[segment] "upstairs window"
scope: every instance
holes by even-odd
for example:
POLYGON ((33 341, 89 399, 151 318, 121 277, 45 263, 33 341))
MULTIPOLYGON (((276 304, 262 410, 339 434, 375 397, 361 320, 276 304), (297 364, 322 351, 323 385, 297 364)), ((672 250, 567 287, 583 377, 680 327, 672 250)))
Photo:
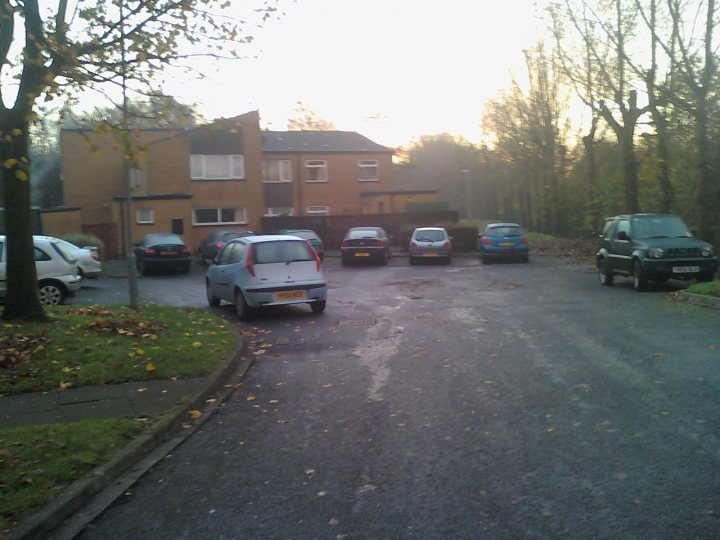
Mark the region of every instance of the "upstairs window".
POLYGON ((284 216, 282 215, 293 216, 293 207, 266 207, 264 215, 265 217, 284 216))
POLYGON ((268 160, 263 162, 263 181, 266 183, 283 183, 292 181, 292 175, 291 160, 268 160))
POLYGON ((379 181, 379 162, 376 160, 358 160, 358 181, 379 181))
POLYGON ((227 155, 205 155, 195 154, 191 156, 191 179, 196 180, 212 180, 245 179, 244 160, 244 156, 239 154, 227 155))
POLYGON ((307 182, 328 182, 327 164, 326 160, 307 160, 305 163, 307 182))

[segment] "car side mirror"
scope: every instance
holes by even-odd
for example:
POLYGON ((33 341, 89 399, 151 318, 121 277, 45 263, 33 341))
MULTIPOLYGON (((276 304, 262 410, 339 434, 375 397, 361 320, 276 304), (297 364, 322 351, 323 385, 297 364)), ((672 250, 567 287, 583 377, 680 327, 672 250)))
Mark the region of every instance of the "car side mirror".
POLYGON ((630 240, 630 238, 626 231, 620 231, 619 233, 618 231, 617 237, 619 240, 623 240, 625 240, 623 241, 630 240))

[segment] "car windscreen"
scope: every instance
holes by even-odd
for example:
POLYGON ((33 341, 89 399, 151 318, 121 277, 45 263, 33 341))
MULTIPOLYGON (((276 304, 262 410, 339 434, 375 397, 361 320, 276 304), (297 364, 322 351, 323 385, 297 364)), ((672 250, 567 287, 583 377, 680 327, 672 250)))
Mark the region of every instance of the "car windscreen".
POLYGON ((348 232, 346 238, 349 239, 374 238, 379 238, 379 233, 375 230, 354 230, 348 232))
POLYGON ((293 261, 314 261, 315 257, 311 249, 305 241, 281 240, 268 242, 259 242, 253 244, 253 261, 255 264, 276 263, 285 263, 293 261))
POLYGON ((176 235, 166 235, 159 234, 155 235, 149 235, 145 237, 145 245, 175 244, 182 244, 184 243, 180 237, 176 235))
POLYGON ((507 226, 509 227, 495 227, 486 231, 484 234, 487 236, 495 237, 502 236, 518 236, 523 234, 522 230, 517 227, 507 226))
POLYGON ((691 237, 692 233, 688 230, 687 226, 679 216, 641 216, 632 219, 631 237, 635 238, 639 238, 686 237, 691 237))
POLYGON ((53 248, 68 262, 72 264, 76 262, 76 257, 63 245, 58 242, 52 242, 53 248))
POLYGON ((417 241, 438 242, 446 239, 446 236, 444 232, 439 230, 425 230, 421 231, 416 231, 413 238, 417 241))

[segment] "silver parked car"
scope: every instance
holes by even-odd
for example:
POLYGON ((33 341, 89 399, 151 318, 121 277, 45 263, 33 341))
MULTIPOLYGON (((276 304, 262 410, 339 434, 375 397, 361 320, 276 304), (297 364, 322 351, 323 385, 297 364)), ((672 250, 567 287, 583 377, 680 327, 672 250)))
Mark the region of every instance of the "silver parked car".
MULTIPOLYGON (((57 238, 42 236, 33 236, 34 252, 39 291, 40 302, 44 305, 55 305, 62 304, 67 296, 73 295, 81 288, 81 278, 78 274, 78 265, 75 259, 60 243, 57 238)), ((0 236, 0 298, 6 296, 7 274, 7 245, 5 236, 0 236)))
POLYGON ((80 276, 84 278, 96 278, 102 274, 102 264, 99 259, 97 249, 88 247, 82 248, 71 243, 61 239, 57 239, 61 246, 67 250, 77 261, 80 276))
POLYGON ((206 282, 207 302, 212 306, 217 306, 224 300, 235 304, 238 316, 244 320, 250 319, 257 308, 267 306, 308 303, 314 313, 322 313, 326 307, 327 283, 319 256, 307 241, 294 236, 282 235, 259 235, 236 238, 227 243, 207 271, 206 282))
POLYGON ((415 229, 409 241, 409 261, 411 265, 415 264, 420 259, 429 258, 443 260, 446 264, 450 264, 451 260, 452 245, 450 237, 445 229, 440 227, 421 227, 415 229))

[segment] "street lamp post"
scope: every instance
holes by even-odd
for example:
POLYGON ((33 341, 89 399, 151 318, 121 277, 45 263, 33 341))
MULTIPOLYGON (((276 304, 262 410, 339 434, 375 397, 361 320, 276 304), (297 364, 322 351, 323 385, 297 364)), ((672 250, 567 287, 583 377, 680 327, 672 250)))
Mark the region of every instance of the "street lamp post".
POLYGON ((465 189, 465 215, 466 219, 471 219, 471 196, 470 175, 469 177, 470 170, 466 169, 462 169, 460 172, 464 175, 465 189))

